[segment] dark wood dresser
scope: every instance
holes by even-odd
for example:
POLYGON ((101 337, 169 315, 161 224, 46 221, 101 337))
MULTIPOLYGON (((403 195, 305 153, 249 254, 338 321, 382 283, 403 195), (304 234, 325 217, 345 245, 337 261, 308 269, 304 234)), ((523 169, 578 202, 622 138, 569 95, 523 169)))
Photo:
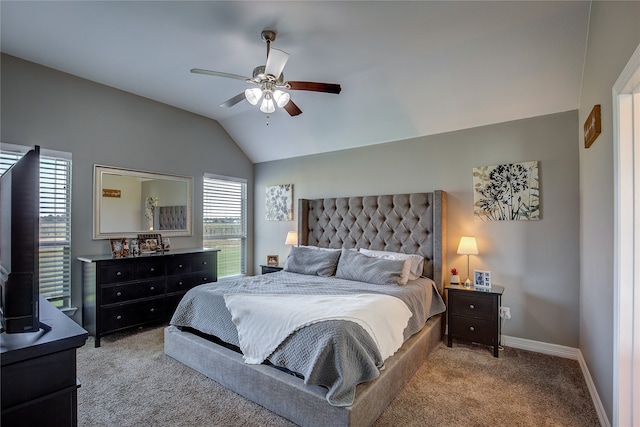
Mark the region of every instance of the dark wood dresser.
POLYGON ((178 249, 156 254, 122 258, 113 258, 109 256, 89 256, 77 257, 83 264, 83 325, 91 335, 95 336, 95 346, 100 347, 100 338, 105 335, 129 328, 151 323, 168 322, 184 294, 193 287, 202 284, 217 281, 217 250, 209 249, 178 249))
POLYGON ((447 294, 447 301, 448 347, 452 347, 452 337, 481 344, 492 346, 494 358, 498 356, 501 323, 499 316, 499 310, 501 303, 501 297, 504 291, 504 287, 495 285, 488 289, 479 289, 472 286, 468 288, 461 285, 450 285, 446 286, 447 294))
POLYGON ((41 322, 52 328, 50 331, 14 334, 0 333, 1 383, 1 403, 2 411, 0 424, 4 427, 19 426, 77 426, 77 390, 80 384, 76 377, 76 349, 84 345, 89 334, 66 315, 41 297, 39 304, 41 322))

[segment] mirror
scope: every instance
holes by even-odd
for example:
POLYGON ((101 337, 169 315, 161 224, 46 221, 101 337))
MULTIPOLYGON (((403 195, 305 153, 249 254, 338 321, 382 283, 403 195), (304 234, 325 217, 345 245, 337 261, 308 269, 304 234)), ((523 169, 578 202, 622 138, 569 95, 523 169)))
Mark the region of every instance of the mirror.
POLYGON ((135 237, 140 233, 155 232, 167 237, 192 235, 192 219, 193 177, 187 177, 97 165, 94 165, 94 212, 93 239, 123 237, 135 237))

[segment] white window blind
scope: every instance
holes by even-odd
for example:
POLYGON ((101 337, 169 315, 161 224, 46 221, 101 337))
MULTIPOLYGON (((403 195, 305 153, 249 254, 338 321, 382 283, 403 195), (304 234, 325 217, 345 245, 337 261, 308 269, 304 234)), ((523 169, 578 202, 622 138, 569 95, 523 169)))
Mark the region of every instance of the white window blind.
POLYGON ((247 187, 246 180, 209 174, 205 174, 203 180, 203 247, 221 249, 218 253, 218 278, 246 274, 246 247, 247 221, 246 216, 247 194, 247 187))
MULTIPOLYGON (((49 150, 41 149, 40 164, 40 232, 39 264, 40 294, 59 308, 70 308, 71 299, 71 154, 49 150)), ((30 147, 2 144, 0 151, 0 174, 20 159, 30 147)))

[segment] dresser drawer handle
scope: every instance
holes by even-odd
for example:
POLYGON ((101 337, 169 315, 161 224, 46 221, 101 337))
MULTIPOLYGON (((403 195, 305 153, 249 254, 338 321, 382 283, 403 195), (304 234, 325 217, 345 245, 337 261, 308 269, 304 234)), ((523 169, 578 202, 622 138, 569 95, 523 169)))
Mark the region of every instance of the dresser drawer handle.
POLYGON ((202 263, 203 265, 207 265, 207 261, 203 261, 202 263))
POLYGON ((184 265, 180 264, 179 263, 178 268, 183 268, 183 266, 184 265))
POLYGON ((154 272, 155 270, 155 268, 151 267, 150 270, 150 272, 154 272))
POLYGON ((472 304, 470 304, 469 307, 471 309, 475 309, 475 306, 472 304))
POLYGON ((154 312, 155 310, 156 309, 152 308, 151 307, 150 312, 154 312))
POLYGON ((122 295, 120 291, 119 290, 116 294, 116 296, 121 296, 122 295))
POLYGON ((208 278, 207 277, 203 277, 203 281, 207 282, 208 280, 208 278))
POLYGON ((184 283, 181 281, 179 281, 178 284, 180 286, 184 283))
POLYGON ((151 291, 155 290, 155 288, 156 287, 152 286, 150 288, 151 291))
POLYGON ((115 319, 119 320, 123 317, 120 315, 119 315, 115 317, 117 318, 115 319))
POLYGON ((116 276, 121 276, 122 274, 119 270, 116 274, 116 276))
POLYGON ((470 325, 469 330, 473 332, 474 330, 475 332, 475 329, 472 325, 471 327, 470 325))

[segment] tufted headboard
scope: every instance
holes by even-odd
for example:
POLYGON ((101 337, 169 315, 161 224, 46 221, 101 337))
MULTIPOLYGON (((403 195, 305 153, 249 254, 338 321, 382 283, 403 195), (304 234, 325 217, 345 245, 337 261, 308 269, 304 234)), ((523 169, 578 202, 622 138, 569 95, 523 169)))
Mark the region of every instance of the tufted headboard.
POLYGON ((159 230, 183 230, 187 229, 187 206, 161 206, 159 209, 159 230))
POLYGON ((442 294, 445 261, 446 203, 446 193, 442 191, 435 191, 431 193, 419 193, 390 195, 313 199, 299 199, 298 216, 299 244, 329 248, 364 248, 422 255, 425 259, 423 275, 432 278, 442 294))

